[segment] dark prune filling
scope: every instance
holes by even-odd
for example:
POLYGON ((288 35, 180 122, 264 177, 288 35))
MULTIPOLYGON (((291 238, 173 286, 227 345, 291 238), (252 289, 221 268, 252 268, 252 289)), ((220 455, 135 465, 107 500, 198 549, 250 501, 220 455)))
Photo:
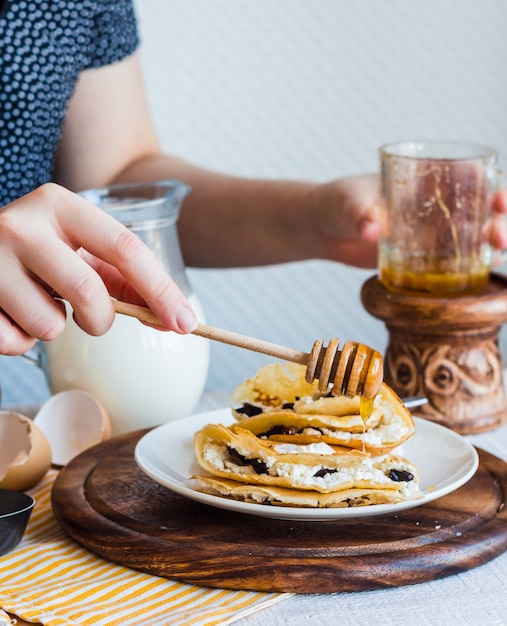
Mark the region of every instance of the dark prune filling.
POLYGON ((295 428, 282 425, 276 425, 271 429, 265 432, 258 435, 258 437, 263 438, 268 438, 274 435, 292 435, 297 433, 299 431, 295 428))
POLYGON ((336 469, 328 468, 322 468, 316 472, 313 476, 316 477, 322 478, 329 474, 335 473, 339 470, 336 469))
POLYGON ((414 476, 411 472, 403 470, 391 469, 388 474, 388 477, 392 480, 396 482, 409 482, 414 480, 414 476))
MULTIPOLYGON (((242 406, 237 408, 236 412, 247 417, 251 417, 262 414, 264 412, 263 408, 247 402, 242 405, 242 406)), ((285 410, 294 410, 294 402, 284 402, 281 408, 285 410)))
POLYGON ((267 468, 266 464, 262 461, 258 459, 249 459, 238 453, 238 451, 232 447, 228 447, 228 452, 231 459, 234 463, 241 466, 245 466, 250 465, 254 470, 258 474, 267 474, 267 468))
MULTIPOLYGON (((301 428, 285 426, 283 425, 276 425, 271 429, 263 433, 256 435, 260 438, 268 438, 275 435, 293 435, 298 434, 302 432, 301 428)), ((313 430, 321 433, 322 435, 322 430, 312 425, 313 430)))
POLYGON ((262 408, 249 403, 245 403, 237 409, 236 408, 237 413, 250 417, 264 413, 262 408))

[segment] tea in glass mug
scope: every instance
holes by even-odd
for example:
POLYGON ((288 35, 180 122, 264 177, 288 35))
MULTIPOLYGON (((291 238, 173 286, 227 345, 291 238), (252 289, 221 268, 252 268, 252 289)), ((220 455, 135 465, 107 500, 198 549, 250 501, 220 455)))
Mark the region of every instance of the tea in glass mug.
POLYGON ((488 283, 492 258, 492 252, 485 232, 490 213, 489 203, 492 192, 497 188, 499 176, 497 152, 491 148, 464 142, 436 141, 403 141, 384 145, 379 149, 380 159, 382 207, 382 232, 379 244, 379 279, 388 290, 398 293, 443 297, 469 296, 479 293, 488 283))

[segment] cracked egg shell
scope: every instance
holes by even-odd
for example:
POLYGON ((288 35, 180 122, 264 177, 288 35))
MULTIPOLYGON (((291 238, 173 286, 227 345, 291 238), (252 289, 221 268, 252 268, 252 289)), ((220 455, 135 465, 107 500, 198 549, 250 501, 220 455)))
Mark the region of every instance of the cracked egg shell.
POLYGON ((52 461, 54 465, 63 466, 80 453, 110 437, 111 427, 109 417, 100 402, 91 393, 78 389, 69 389, 55 394, 48 399, 42 406, 35 417, 34 422, 41 430, 49 441, 52 451, 52 461))
POLYGON ((5 410, 0 412, 0 488, 18 491, 23 491, 36 485, 45 475, 51 465, 51 447, 45 435, 31 419, 19 413, 5 410))

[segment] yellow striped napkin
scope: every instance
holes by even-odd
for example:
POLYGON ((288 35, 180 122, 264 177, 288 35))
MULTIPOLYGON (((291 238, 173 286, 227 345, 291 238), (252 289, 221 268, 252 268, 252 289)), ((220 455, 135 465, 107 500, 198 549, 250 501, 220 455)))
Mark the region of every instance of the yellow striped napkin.
POLYGON ((90 552, 69 538, 62 530, 52 514, 50 499, 51 488, 57 474, 57 470, 50 470, 42 482, 29 493, 37 500, 24 538, 16 549, 0 558, 0 625, 11 623, 9 618, 1 609, 28 621, 47 625, 84 626, 92 625, 107 626, 215 626, 228 624, 285 598, 293 594, 234 591, 194 586, 135 571, 108 561, 90 552))

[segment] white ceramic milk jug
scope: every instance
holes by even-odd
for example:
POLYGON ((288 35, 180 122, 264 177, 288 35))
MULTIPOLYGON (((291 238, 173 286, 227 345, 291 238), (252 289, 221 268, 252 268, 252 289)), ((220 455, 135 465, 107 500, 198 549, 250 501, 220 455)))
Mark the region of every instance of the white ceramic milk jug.
MULTIPOLYGON (((198 336, 159 331, 141 324, 138 320, 117 314, 111 330, 101 337, 91 337, 74 324, 70 310, 65 330, 56 340, 45 344, 47 374, 52 393, 72 388, 80 388, 92 393, 103 405, 111 420, 113 435, 157 425, 191 414, 203 391, 209 367, 209 341, 198 336)), ((189 283, 181 254, 176 226, 181 204, 190 189, 178 181, 164 181, 157 183, 120 185, 85 191, 81 195, 113 216, 138 235, 154 252, 192 305, 200 322, 205 322, 201 307, 189 283)))

